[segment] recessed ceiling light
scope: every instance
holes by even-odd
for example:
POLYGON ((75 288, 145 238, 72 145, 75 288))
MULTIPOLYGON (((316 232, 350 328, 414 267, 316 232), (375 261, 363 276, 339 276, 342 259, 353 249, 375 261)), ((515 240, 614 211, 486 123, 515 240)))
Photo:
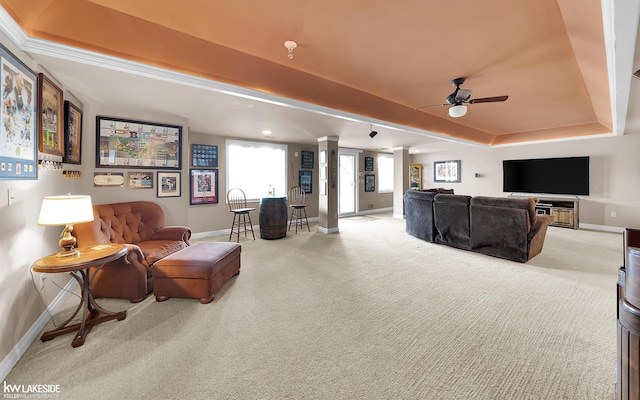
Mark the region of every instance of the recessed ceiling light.
POLYGON ((268 130, 263 130, 262 134, 263 133, 265 135, 271 135, 272 133, 272 131, 268 130))

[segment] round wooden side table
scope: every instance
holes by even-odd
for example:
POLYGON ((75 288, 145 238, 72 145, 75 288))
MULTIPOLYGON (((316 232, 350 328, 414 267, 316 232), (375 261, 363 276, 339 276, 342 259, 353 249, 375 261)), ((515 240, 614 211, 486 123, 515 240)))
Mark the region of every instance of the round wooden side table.
POLYGON ((78 331, 71 343, 74 348, 83 345, 86 338, 92 327, 99 324, 113 319, 122 320, 126 319, 126 311, 116 312, 107 311, 96 303, 92 293, 92 283, 96 274, 106 263, 124 256, 127 252, 127 247, 122 244, 104 244, 77 248, 78 254, 71 256, 62 257, 54 254, 38 260, 32 265, 32 270, 41 273, 57 273, 68 272, 79 283, 81 290, 81 300, 74 312, 68 319, 55 329, 44 333, 40 338, 44 342, 63 334, 78 331), (83 310, 81 322, 72 325, 68 325, 76 316, 82 308, 83 310))

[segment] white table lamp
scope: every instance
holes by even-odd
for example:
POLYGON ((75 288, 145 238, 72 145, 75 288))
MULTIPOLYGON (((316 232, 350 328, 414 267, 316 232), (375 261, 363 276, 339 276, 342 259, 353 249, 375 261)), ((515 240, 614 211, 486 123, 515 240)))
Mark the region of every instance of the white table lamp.
POLYGON ((73 224, 92 221, 94 218, 91 197, 86 195, 69 195, 63 196, 50 196, 44 197, 42 203, 38 221, 38 225, 51 226, 65 226, 60 238, 59 243, 62 250, 56 256, 64 257, 79 254, 74 248, 76 244, 76 238, 71 235, 73 228, 73 224))

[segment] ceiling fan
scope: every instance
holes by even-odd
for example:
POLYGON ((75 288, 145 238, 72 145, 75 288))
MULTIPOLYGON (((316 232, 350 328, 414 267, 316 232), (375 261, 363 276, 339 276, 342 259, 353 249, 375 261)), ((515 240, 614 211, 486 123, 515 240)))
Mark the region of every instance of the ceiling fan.
POLYGON ((455 91, 446 97, 446 103, 419 107, 415 108, 415 110, 422 110, 422 109, 452 105, 449 109, 449 117, 458 118, 467 114, 467 106, 463 104, 485 103, 496 102, 502 102, 507 100, 509 96, 501 96, 481 98, 474 99, 470 99, 472 90, 468 89, 461 89, 460 86, 465 82, 465 78, 456 78, 451 81, 451 84, 456 87, 455 91))

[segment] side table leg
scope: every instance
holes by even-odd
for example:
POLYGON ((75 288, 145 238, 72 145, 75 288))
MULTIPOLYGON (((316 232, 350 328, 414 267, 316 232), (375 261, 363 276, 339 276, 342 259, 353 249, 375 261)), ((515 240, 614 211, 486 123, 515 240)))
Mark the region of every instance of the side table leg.
MULTIPOLYGON (((76 316, 84 304, 86 304, 85 301, 84 296, 81 296, 81 300, 75 310, 70 317, 61 324, 56 328, 50 331, 45 332, 41 337, 41 341, 45 342, 50 340, 60 335, 66 334, 77 330, 80 324, 76 324, 69 326, 67 326, 76 316)), ((81 278, 76 273, 72 272, 69 274, 77 281, 81 288, 83 287, 83 282, 81 278)))

